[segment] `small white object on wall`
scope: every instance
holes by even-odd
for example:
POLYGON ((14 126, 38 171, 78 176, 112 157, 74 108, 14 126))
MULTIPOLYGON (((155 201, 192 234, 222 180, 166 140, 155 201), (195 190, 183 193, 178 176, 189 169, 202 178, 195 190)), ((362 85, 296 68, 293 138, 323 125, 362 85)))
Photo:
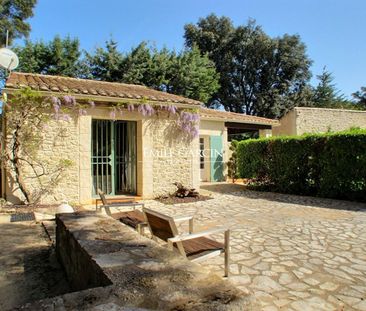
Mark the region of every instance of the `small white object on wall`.
POLYGON ((75 212, 72 206, 70 206, 67 202, 63 202, 62 204, 57 207, 57 211, 56 212, 57 214, 62 213, 73 213, 75 212))

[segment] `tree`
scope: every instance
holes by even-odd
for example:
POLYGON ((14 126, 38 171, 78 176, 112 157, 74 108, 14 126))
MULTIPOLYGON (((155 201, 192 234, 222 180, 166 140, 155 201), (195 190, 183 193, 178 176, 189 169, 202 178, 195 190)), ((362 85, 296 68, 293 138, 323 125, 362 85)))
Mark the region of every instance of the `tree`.
POLYGON ((358 91, 352 94, 352 95, 356 100, 356 105, 360 107, 362 109, 366 109, 366 87, 360 87, 362 88, 358 91))
POLYGON ((154 47, 149 47, 146 42, 143 42, 126 54, 120 53, 117 48, 117 44, 113 41, 106 42, 106 48, 99 48, 92 54, 87 52, 84 63, 86 67, 90 68, 90 76, 95 79, 102 80, 144 85, 155 89, 189 97, 201 101, 207 101, 218 88, 218 77, 213 62, 209 60, 207 56, 200 53, 198 49, 194 48, 185 50, 178 54, 165 48, 159 50, 154 47))
POLYGON ((19 57, 20 63, 18 70, 25 72, 76 77, 82 75, 80 60, 81 52, 79 46, 79 40, 75 38, 73 39, 68 36, 63 39, 58 36, 56 36, 53 40, 47 43, 40 41, 34 43, 30 41, 26 41, 24 46, 18 46, 14 48, 19 57))
POLYGON ((273 38, 269 37, 253 20, 244 25, 235 28, 232 21, 226 17, 218 17, 213 14, 205 18, 201 18, 196 25, 192 24, 185 25, 185 41, 187 46, 191 48, 195 45, 215 63, 216 69, 220 76, 220 88, 212 97, 208 104, 210 106, 222 105, 226 110, 242 113, 271 117, 279 117, 303 100, 302 92, 306 87, 311 76, 309 69, 311 64, 306 54, 306 47, 301 41, 299 36, 284 35, 283 37, 273 38))
POLYGON ((25 20, 33 16, 33 10, 38 0, 0 0, 0 45, 5 45, 6 39, 6 31, 9 30, 9 44, 11 44, 14 39, 28 36, 30 31, 30 25, 25 20))
POLYGON ((211 97, 219 88, 219 76, 216 71, 213 63, 208 59, 207 55, 201 56, 200 51, 195 47, 192 48, 194 49, 183 51, 173 59, 173 70, 170 71, 170 77, 167 83, 167 90, 172 93, 182 95, 192 99, 196 99, 202 102, 207 102, 211 97))
POLYGON ((106 48, 99 47, 92 53, 85 52, 85 57, 82 62, 84 67, 86 68, 85 72, 86 72, 85 76, 89 78, 105 81, 118 82, 122 80, 122 72, 121 68, 123 59, 123 55, 118 51, 117 46, 117 42, 112 40, 106 41, 106 48))
POLYGON ((324 66, 322 73, 319 75, 317 75, 317 79, 320 81, 314 90, 313 104, 317 107, 327 107, 329 108, 334 107, 338 107, 341 103, 345 101, 344 95, 340 94, 340 91, 338 90, 333 82, 334 78, 331 72, 329 72, 324 66))

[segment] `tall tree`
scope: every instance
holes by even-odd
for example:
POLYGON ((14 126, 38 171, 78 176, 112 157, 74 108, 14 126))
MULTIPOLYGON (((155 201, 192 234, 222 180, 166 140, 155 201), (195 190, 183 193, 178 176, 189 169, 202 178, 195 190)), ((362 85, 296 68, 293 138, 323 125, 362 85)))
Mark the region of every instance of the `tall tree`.
POLYGON ((121 66, 122 66, 123 56, 118 50, 118 45, 114 40, 110 39, 110 40, 106 42, 106 48, 98 47, 93 53, 85 52, 85 58, 83 61, 83 66, 87 68, 86 77, 87 77, 99 80, 116 82, 117 81, 121 81, 122 77, 121 66))
POLYGON ((314 106, 319 107, 338 107, 341 103, 345 101, 344 95, 340 94, 340 91, 337 89, 335 84, 333 83, 334 79, 333 74, 324 67, 322 73, 316 76, 319 81, 318 85, 315 87, 314 92, 313 102, 314 106))
POLYGON ((173 61, 173 66, 170 72, 170 78, 167 87, 169 92, 182 95, 191 98, 199 100, 202 102, 207 102, 211 97, 219 88, 219 76, 216 71, 213 63, 209 60, 207 56, 201 56, 199 49, 193 46, 193 49, 184 51, 175 57, 173 61))
POLYGON ((359 108, 364 109, 366 109, 366 87, 360 87, 362 88, 358 91, 352 94, 352 95, 356 100, 356 104, 359 108))
POLYGON ((14 47, 19 57, 20 63, 18 70, 26 72, 37 73, 75 77, 81 75, 80 58, 81 52, 79 46, 79 40, 68 37, 63 39, 57 36, 52 41, 45 43, 42 41, 36 42, 26 41, 24 46, 14 47))
POLYGON ((230 19, 212 14, 205 18, 200 19, 197 24, 189 24, 185 26, 185 40, 188 47, 198 46, 202 54, 207 54, 215 64, 217 71, 220 75, 220 89, 216 92, 208 103, 210 105, 222 105, 226 110, 255 115, 270 117, 279 117, 294 106, 303 101, 303 91, 306 87, 311 75, 309 70, 311 63, 306 54, 306 48, 298 36, 285 35, 278 38, 270 38, 254 21, 250 21, 245 25, 235 27, 230 19))
POLYGON ((5 45, 6 39, 6 31, 9 30, 9 44, 11 44, 14 39, 23 37, 27 37, 30 31, 30 26, 28 22, 26 22, 27 19, 33 16, 33 10, 36 4, 37 0, 0 0, 0 46, 5 45))
POLYGON ((218 77, 213 62, 209 60, 206 55, 201 55, 200 51, 195 48, 185 50, 178 54, 165 48, 159 50, 154 47, 149 47, 146 42, 143 42, 126 54, 123 54, 118 51, 116 42, 108 41, 105 48, 99 48, 93 53, 87 53, 85 62, 86 66, 90 68, 90 76, 95 79, 145 85, 152 88, 176 94, 185 96, 202 101, 207 101, 218 88, 218 77))

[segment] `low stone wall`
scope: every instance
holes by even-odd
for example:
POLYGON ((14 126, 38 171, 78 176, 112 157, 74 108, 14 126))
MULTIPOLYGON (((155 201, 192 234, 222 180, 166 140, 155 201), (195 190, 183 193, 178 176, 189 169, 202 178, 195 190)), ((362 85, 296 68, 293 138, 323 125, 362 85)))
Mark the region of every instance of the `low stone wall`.
POLYGON ((82 290, 93 287, 111 285, 112 283, 104 273, 100 266, 93 260, 91 256, 81 245, 88 242, 84 241, 78 241, 65 225, 61 219, 57 216, 56 221, 57 228, 56 233, 56 252, 58 260, 62 265, 66 274, 69 284, 73 290, 82 290))
POLYGON ((77 214, 63 214, 57 215, 57 252, 73 287, 84 290, 32 303, 22 307, 21 310, 137 310, 133 308, 143 308, 140 310, 181 310, 214 311, 227 310, 238 311, 257 309, 251 305, 248 297, 229 282, 212 273, 200 265, 192 263, 177 254, 162 247, 150 239, 144 238, 128 227, 109 217, 91 212, 84 212, 77 214), (84 289, 92 286, 101 286, 96 288, 84 289))

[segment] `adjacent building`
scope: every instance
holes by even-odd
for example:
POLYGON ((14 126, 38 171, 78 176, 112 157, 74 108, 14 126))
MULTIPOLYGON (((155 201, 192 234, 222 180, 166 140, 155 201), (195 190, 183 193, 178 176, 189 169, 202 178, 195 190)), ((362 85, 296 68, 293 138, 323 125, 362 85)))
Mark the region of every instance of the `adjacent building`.
POLYGON ((353 127, 356 127, 364 129, 366 128, 366 111, 338 109, 322 108, 299 107, 295 107, 280 119, 280 125, 274 128, 272 132, 274 136, 292 135, 302 135, 308 133, 314 133, 335 132, 347 130, 353 127))

